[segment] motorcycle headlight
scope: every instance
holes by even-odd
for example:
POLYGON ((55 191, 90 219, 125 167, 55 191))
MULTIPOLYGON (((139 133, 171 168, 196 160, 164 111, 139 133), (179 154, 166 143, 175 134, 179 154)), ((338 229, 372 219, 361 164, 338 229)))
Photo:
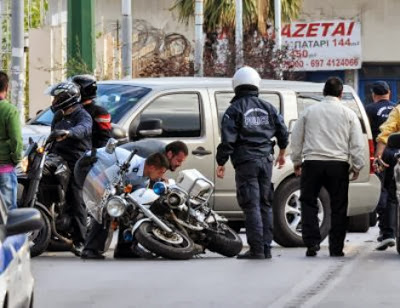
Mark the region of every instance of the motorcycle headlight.
POLYGON ((119 217, 123 215, 126 209, 127 205, 126 201, 121 197, 117 196, 113 196, 107 201, 106 206, 107 213, 112 217, 116 217, 115 218, 119 217))
POLYGON ((167 188, 165 183, 161 182, 158 182, 153 185, 153 189, 154 193, 158 195, 162 195, 166 192, 167 188))

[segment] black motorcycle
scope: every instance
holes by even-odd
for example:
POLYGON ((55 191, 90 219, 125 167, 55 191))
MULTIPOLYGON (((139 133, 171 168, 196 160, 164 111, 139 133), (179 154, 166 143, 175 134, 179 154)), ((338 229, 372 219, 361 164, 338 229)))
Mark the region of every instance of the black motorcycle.
POLYGON ((29 238, 31 242, 31 256, 34 257, 43 253, 48 247, 51 241, 55 243, 60 243, 72 249, 72 242, 71 238, 72 226, 72 218, 68 213, 68 206, 65 200, 69 180, 72 175, 67 163, 63 158, 55 154, 51 153, 52 146, 56 139, 66 134, 64 130, 54 130, 42 145, 30 139, 29 146, 21 163, 21 172, 18 172, 19 194, 19 207, 27 207, 36 208, 40 211, 44 225, 41 229, 29 234, 29 238))

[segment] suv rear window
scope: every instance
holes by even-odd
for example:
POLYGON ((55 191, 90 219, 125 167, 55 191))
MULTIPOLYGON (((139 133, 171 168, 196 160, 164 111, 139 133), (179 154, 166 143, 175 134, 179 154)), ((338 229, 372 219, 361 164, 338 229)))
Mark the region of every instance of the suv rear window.
MULTIPOLYGON (((323 100, 325 98, 321 92, 297 92, 297 107, 299 115, 308 107, 323 100)), ((359 107, 352 93, 343 93, 341 101, 343 104, 353 110, 357 115, 361 123, 362 128, 364 133, 366 133, 365 124, 362 117, 359 107)))

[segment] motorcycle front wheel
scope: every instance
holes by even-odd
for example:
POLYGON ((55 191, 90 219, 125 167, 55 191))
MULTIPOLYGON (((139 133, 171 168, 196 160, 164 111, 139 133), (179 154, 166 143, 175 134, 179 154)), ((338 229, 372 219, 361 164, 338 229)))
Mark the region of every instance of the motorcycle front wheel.
POLYGON ((41 214, 41 216, 43 223, 43 227, 37 231, 29 232, 28 237, 30 245, 30 253, 32 258, 40 255, 47 250, 51 237, 51 227, 50 220, 46 214, 39 210, 41 214))
POLYGON ((174 230, 173 233, 168 233, 164 231, 159 227, 151 222, 143 222, 136 232, 135 236, 139 243, 148 250, 164 258, 178 260, 184 260, 192 258, 195 252, 194 249, 194 243, 188 236, 177 230, 174 230))
POLYGON ((217 226, 215 226, 215 230, 209 231, 208 237, 209 241, 207 247, 210 251, 215 252, 227 257, 233 257, 239 254, 243 248, 243 244, 241 239, 239 235, 232 229, 225 224, 221 223, 217 226))

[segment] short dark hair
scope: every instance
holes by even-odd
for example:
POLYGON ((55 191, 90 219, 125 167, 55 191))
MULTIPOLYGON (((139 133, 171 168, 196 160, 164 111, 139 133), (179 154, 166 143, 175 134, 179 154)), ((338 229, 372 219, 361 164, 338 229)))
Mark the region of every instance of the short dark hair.
POLYGON ((0 92, 2 92, 6 90, 7 90, 9 83, 9 78, 7 74, 3 71, 0 71, 0 92))
POLYGON ((169 169, 170 166, 169 161, 165 155, 160 153, 156 153, 152 154, 146 159, 145 163, 149 166, 153 166, 157 168, 158 169, 164 168, 169 169))
POLYGON ((324 97, 325 96, 330 96, 339 97, 342 95, 343 89, 343 82, 340 78, 336 77, 329 77, 325 84, 323 92, 324 97))
POLYGON ((184 142, 180 141, 175 141, 168 144, 165 149, 165 153, 167 153, 171 151, 174 156, 180 154, 178 153, 182 152, 186 155, 184 156, 188 156, 188 148, 186 144, 184 142))

